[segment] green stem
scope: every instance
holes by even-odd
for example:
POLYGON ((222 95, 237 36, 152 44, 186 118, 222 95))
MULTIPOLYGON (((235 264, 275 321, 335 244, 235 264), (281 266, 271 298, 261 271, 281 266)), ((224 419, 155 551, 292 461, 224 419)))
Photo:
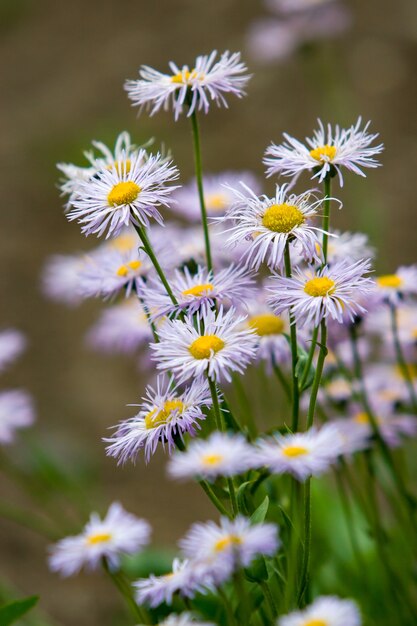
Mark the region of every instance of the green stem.
POLYGON ((207 263, 207 267, 210 272, 213 269, 209 236, 207 216, 203 187, 201 152, 199 129, 196 110, 191 115, 191 120, 193 136, 195 171, 198 190, 204 235, 206 253, 207 263))
POLYGON ((411 405, 414 412, 417 413, 417 399, 412 377, 408 366, 405 359, 400 341, 398 327, 397 307, 393 304, 390 305, 391 317, 391 327, 393 336, 396 355, 400 371, 408 389, 411 405))
MULTIPOLYGON (((297 334, 295 320, 291 308, 289 313, 290 325, 290 339, 292 362, 292 431, 295 432, 298 430, 299 414, 299 389, 297 373, 298 352, 297 341, 297 334)), ((291 261, 289 244, 287 241, 285 248, 284 257, 286 277, 290 278, 292 276, 291 261)))
POLYGON ((297 600, 298 607, 305 605, 304 598, 308 588, 309 576, 310 551, 311 535, 311 477, 305 482, 304 489, 304 510, 305 514, 304 521, 304 536, 303 557, 301 571, 301 578, 297 600))
POLYGON ((262 580, 260 582, 260 586, 262 590, 267 601, 272 618, 273 622, 274 622, 278 614, 278 611, 272 594, 268 584, 266 581, 262 580))
POLYGON ((320 344, 320 348, 315 375, 314 378, 311 393, 307 418, 307 430, 313 425, 317 398, 323 371, 325 359, 327 354, 327 331, 326 320, 323 319, 320 325, 321 329, 320 344))
POLYGON ((217 591, 224 604, 227 616, 227 622, 228 626, 240 626, 236 618, 229 599, 226 594, 220 586, 217 591))
POLYGON ((148 323, 151 329, 154 339, 156 343, 159 343, 159 337, 154 322, 152 321, 150 313, 147 305, 145 301, 140 295, 137 290, 136 292, 139 300, 146 317, 148 323))
POLYGON ((0 517, 14 522, 37 533, 50 541, 56 541, 60 538, 60 534, 52 529, 50 529, 44 521, 38 517, 34 517, 33 512, 24 511, 1 504, 0 505, 0 517))
POLYGON ((226 431, 224 423, 223 416, 220 407, 217 389, 216 382, 208 376, 207 377, 209 384, 213 405, 213 409, 214 411, 217 429, 222 432, 226 431))
POLYGON ((276 363, 274 359, 273 358, 272 364, 273 370, 283 389, 288 400, 291 401, 292 395, 291 388, 281 369, 276 363))
POLYGON ((227 480, 228 487, 229 491, 230 499, 234 516, 235 518, 238 514, 238 507, 235 490, 233 479, 232 477, 228 477, 227 480))
POLYGON ((211 501, 221 514, 226 516, 232 519, 233 517, 230 512, 226 509, 219 499, 215 494, 208 482, 200 479, 199 483, 211 501))
POLYGON ((103 568, 119 591, 125 600, 131 611, 135 619, 135 624, 144 624, 149 625, 151 622, 146 611, 136 603, 129 582, 124 578, 123 573, 119 570, 113 572, 110 568, 106 558, 102 559, 103 568))
POLYGON ((313 360, 319 331, 319 326, 316 326, 313 331, 312 339, 311 340, 311 344, 308 355, 304 370, 300 384, 300 391, 302 392, 305 384, 308 378, 313 360))

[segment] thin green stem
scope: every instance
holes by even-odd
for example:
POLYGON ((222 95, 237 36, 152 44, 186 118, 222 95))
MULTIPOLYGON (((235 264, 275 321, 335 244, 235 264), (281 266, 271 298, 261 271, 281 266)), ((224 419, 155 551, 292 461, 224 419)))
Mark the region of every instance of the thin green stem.
POLYGON ((310 348, 308 354, 300 384, 300 392, 302 392, 305 384, 308 378, 313 360, 319 331, 319 326, 316 326, 313 331, 310 348))
POLYGON ((229 599, 226 594, 221 587, 218 587, 217 591, 224 604, 227 616, 227 622, 228 626, 240 626, 236 618, 232 607, 229 599))
POLYGON ((238 516, 238 506, 237 502, 235 489, 233 479, 232 477, 228 477, 227 480, 228 487, 229 491, 230 499, 234 516, 238 516))
POLYGON ((210 272, 213 269, 210 244, 207 215, 203 187, 202 164, 199 128, 196 110, 190 115, 192 127, 194 153, 195 171, 198 190, 204 235, 206 253, 207 263, 207 267, 210 272))
POLYGON ((326 320, 322 319, 320 326, 321 327, 320 344, 320 348, 315 375, 313 382, 310 399, 307 418, 307 430, 313 425, 315 413, 317 398, 323 371, 325 359, 327 354, 327 329, 326 320))
POLYGON ((130 609, 135 619, 135 624, 144 624, 149 625, 151 622, 147 613, 144 609, 137 604, 134 598, 130 583, 125 579, 123 574, 120 570, 112 571, 108 563, 106 557, 102 559, 103 568, 123 597, 126 603, 130 609))
POLYGON ((278 614, 278 610, 275 604, 275 602, 272 594, 268 584, 267 582, 262 580, 261 582, 260 580, 260 586, 262 590, 267 601, 272 618, 274 622, 278 614))
POLYGON ((292 397, 291 387, 290 386, 281 369, 275 361, 276 360, 273 360, 272 365, 273 370, 283 389, 288 400, 291 401, 292 397))
POLYGON ((390 304, 391 318, 391 326, 397 360, 403 378, 406 384, 409 393, 410 401, 413 411, 417 414, 417 398, 411 373, 404 356, 399 336, 397 308, 394 304, 390 304))
POLYGON ((139 293, 137 290, 136 292, 139 300, 146 317, 148 323, 151 329, 154 339, 156 343, 159 343, 159 337, 154 322, 152 321, 150 313, 147 305, 144 299, 139 293))
MULTIPOLYGON (((298 430, 299 414, 299 389, 297 373, 298 352, 297 341, 297 331, 294 317, 291 308, 289 313, 290 323, 290 339, 292 363, 292 431, 295 432, 298 430)), ((291 261, 289 243, 287 242, 285 247, 284 256, 286 277, 290 278, 292 275, 291 261)))
POLYGON ((226 516, 232 519, 233 517, 230 512, 226 509, 214 492, 208 482, 200 479, 199 483, 211 501, 221 514, 226 516))
POLYGON ((220 407, 218 395, 216 382, 208 376, 207 377, 209 384, 213 404, 213 408, 216 422, 217 429, 222 432, 225 432, 225 427, 222 412, 220 407))
POLYGON ((301 570, 301 574, 299 590, 297 598, 297 605, 300 607, 305 604, 304 599, 308 588, 309 576, 310 553, 311 533, 311 478, 308 478, 304 485, 304 510, 305 514, 304 519, 304 535, 303 556, 301 570))

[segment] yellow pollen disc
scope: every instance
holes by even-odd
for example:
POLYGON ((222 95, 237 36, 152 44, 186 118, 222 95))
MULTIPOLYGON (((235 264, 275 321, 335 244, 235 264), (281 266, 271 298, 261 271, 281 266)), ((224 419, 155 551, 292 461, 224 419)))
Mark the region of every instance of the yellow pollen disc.
POLYGON ((137 270, 141 267, 142 263, 142 262, 137 260, 135 261, 131 261, 129 262, 125 265, 121 265, 116 272, 118 276, 125 277, 129 274, 129 269, 133 270, 137 270))
POLYGON ((186 296, 189 295, 196 296, 200 296, 207 293, 208 292, 213 291, 214 287, 212 284, 208 283, 206 284, 196 285, 182 292, 182 295, 186 296))
POLYGON ((203 74, 199 75, 195 69, 194 69, 190 71, 187 69, 187 70, 180 72, 179 72, 171 77, 171 82, 181 84, 188 84, 191 80, 199 78, 203 78, 203 74))
POLYGON ((116 273, 118 276, 122 277, 126 277, 128 273, 128 269, 126 265, 121 265, 118 269, 116 273))
POLYGON ((302 446, 291 445, 282 449, 282 452, 285 456, 290 457, 296 457, 301 456, 307 453, 308 449, 302 446))
POLYGON ((310 154, 312 158, 319 162, 327 162, 331 161, 335 158, 337 150, 335 146, 330 145, 326 144, 327 145, 320 146, 314 149, 310 150, 310 154))
POLYGON ((212 193, 214 194, 209 194, 205 196, 205 204, 207 209, 215 211, 220 211, 226 209, 228 205, 227 198, 226 194, 216 193, 218 194, 212 193))
POLYGON ((96 545, 96 544, 108 542, 112 537, 113 536, 109 533, 99 533, 91 535, 87 538, 87 540, 88 544, 92 545, 96 545))
POLYGON ((111 206, 115 207, 117 206, 129 204, 135 201, 141 191, 141 189, 135 182, 131 181, 124 181, 118 183, 112 188, 107 197, 108 203, 111 206))
POLYGON ((163 408, 158 412, 158 410, 154 409, 148 413, 145 417, 145 423, 146 429, 151 429, 163 424, 167 423, 172 416, 172 412, 176 411, 180 413, 184 410, 185 406, 183 402, 177 399, 173 400, 167 400, 164 404, 163 408))
POLYGON ((283 321, 280 317, 273 314, 266 313, 268 314, 262 314, 251 317, 248 323, 250 328, 254 329, 256 333, 260 336, 277 335, 282 334, 285 326, 283 321))
POLYGON ((138 244, 137 238, 131 235, 121 235, 110 242, 110 246, 122 252, 127 251, 131 249, 138 244))
POLYGON ((335 282, 331 279, 327 277, 323 276, 324 277, 316 277, 307 281, 304 286, 304 290, 309 296, 316 297, 324 297, 328 295, 332 295, 335 290, 335 282))
POLYGON ((378 286, 385 288, 391 288, 395 289, 401 287, 403 283, 403 279, 398 276, 399 275, 393 274, 388 275, 384 275, 376 278, 378 286))
POLYGON ((223 349, 226 343, 220 338, 214 335, 206 335, 198 338, 193 342, 189 348, 190 353, 194 358, 199 360, 203 359, 207 359, 213 354, 211 353, 216 353, 223 349))
POLYGON ((275 204, 267 208, 262 218, 262 223, 264 227, 274 232, 283 233, 289 233, 294 228, 301 225, 305 222, 305 218, 301 211, 296 206, 285 203, 279 205, 275 204))
POLYGON ((354 418, 354 421, 359 424, 369 424, 370 420, 368 415, 364 412, 360 412, 356 414, 354 418))
POLYGON ((119 175, 126 173, 127 174, 130 172, 131 168, 131 160, 129 159, 124 160, 126 161, 115 161, 114 164, 107 166, 107 169, 110 170, 114 168, 119 175))
POLYGON ((328 622, 324 620, 320 619, 313 619, 304 623, 303 626, 328 626, 328 622))
POLYGON ((213 466, 217 465, 219 463, 223 460, 223 456, 222 455, 214 454, 208 454, 203 456, 201 460, 204 465, 213 466))
POLYGON ((214 549, 216 552, 220 552, 226 549, 231 546, 236 546, 241 544, 242 543, 241 538, 235 535, 228 535, 223 538, 218 540, 214 545, 214 549))

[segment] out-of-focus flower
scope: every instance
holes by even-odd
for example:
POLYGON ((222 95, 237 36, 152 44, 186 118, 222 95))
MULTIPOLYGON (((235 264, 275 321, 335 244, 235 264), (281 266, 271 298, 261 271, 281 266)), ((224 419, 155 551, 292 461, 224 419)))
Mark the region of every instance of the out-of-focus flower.
POLYGON ((27 342, 25 336, 18 330, 11 328, 0 331, 0 372, 4 371, 12 363, 22 354, 26 347, 27 342))
POLYGON ((216 626, 212 623, 204 622, 200 620, 195 618, 193 614, 189 613, 183 613, 179 614, 171 614, 165 619, 159 622, 159 626, 216 626))
POLYGON ((361 259, 374 257, 374 248, 369 245, 367 234, 361 233, 342 232, 340 231, 336 230, 331 232, 332 236, 328 241, 328 246, 327 261, 329 265, 338 261, 347 260, 351 262, 359 261, 361 259))
POLYGON ((247 73, 247 69, 238 52, 232 54, 228 51, 221 54, 216 62, 217 51, 213 51, 209 56, 198 56, 192 69, 185 65, 181 68, 172 62, 168 63, 172 74, 164 74, 148 66, 142 66, 139 71, 140 79, 126 81, 125 88, 134 106, 149 107, 151 116, 161 109, 167 110, 172 107, 176 121, 186 105, 188 105, 188 117, 196 110, 202 110, 207 113, 210 106, 210 100, 220 106, 228 107, 225 95, 229 93, 241 98, 245 94, 244 89, 250 77, 247 73))
POLYGON ((110 507, 105 518, 101 519, 96 513, 92 514, 89 521, 80 535, 63 538, 51 548, 51 554, 49 560, 51 571, 58 572, 65 577, 75 575, 84 567, 90 570, 96 570, 104 557, 111 569, 118 569, 120 562, 120 556, 128 554, 134 554, 141 550, 149 541, 150 527, 147 522, 125 511, 119 503, 115 502, 110 507))
POLYGON ((361 626, 362 622, 359 610, 355 602, 351 600, 341 599, 334 596, 320 596, 313 603, 302 610, 297 610, 289 614, 278 619, 277 626, 361 626))
POLYGON ((417 295, 417 265, 402 266, 393 274, 381 275, 376 277, 376 294, 378 299, 394 305, 398 305, 404 300, 417 295))
POLYGON ((32 398, 26 391, 20 390, 7 390, 0 393, 0 444, 9 444, 13 442, 16 430, 30 426, 34 421, 35 415, 32 398))

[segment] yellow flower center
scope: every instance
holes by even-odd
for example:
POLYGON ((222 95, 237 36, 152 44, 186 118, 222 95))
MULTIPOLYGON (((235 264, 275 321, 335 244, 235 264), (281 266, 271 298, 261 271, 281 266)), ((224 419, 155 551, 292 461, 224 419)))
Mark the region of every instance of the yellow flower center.
POLYGON ((376 278, 378 286, 385 288, 389 288, 396 289, 402 286, 403 282, 402 278, 395 274, 390 274, 388 275, 384 275, 376 278))
POLYGON ((110 206, 117 207, 117 206, 129 204, 135 201, 141 191, 141 189, 135 182, 131 181, 124 181, 120 182, 113 186, 107 197, 108 203, 110 206))
POLYGON ((231 546, 236 546, 241 544, 242 542, 241 538, 235 535, 227 535, 216 542, 214 546, 214 549, 216 552, 220 552, 226 549, 231 546))
POLYGON ((304 290, 309 296, 316 297, 324 297, 333 294, 335 290, 335 281, 327 277, 323 276, 324 277, 316 277, 307 281, 304 286, 304 290))
POLYGON ((112 536, 110 533, 97 533, 89 536, 88 535, 87 541, 89 545, 94 545, 107 542, 111 540, 112 536))
POLYGON ((227 197, 225 194, 219 193, 212 193, 214 194, 209 194, 205 196, 205 204, 207 209, 215 211, 221 211, 227 208, 228 204, 227 197))
POLYGON ((215 335, 206 335, 198 338, 193 342, 189 348, 191 355, 196 359, 207 359, 214 353, 216 353, 223 349, 226 343, 220 338, 215 335))
POLYGON ((335 158, 337 151, 336 147, 328 144, 320 146, 310 150, 310 154, 312 158, 319 162, 327 162, 331 161, 335 158))
POLYGON ((124 160, 126 161, 115 161, 114 163, 107 166, 107 169, 110 170, 114 168, 119 175, 126 173, 127 174, 130 172, 131 168, 131 160, 129 159, 124 160))
POLYGON ((266 313, 268 314, 264 314, 256 315, 251 317, 248 323, 250 328, 254 329, 259 336, 278 335, 283 333, 285 325, 281 317, 272 314, 266 313))
POLYGON ((282 449, 282 453, 286 456, 291 458, 301 456, 307 453, 308 449, 302 446, 292 445, 290 445, 282 449))
POLYGON ((311 619, 313 620, 309 620, 302 625, 304 626, 328 626, 328 622, 324 620, 320 619, 311 619))
POLYGON ((122 252, 127 251, 131 249, 138 244, 137 238, 129 234, 121 235, 117 237, 110 242, 110 246, 122 252))
POLYGON ((130 269, 134 271, 138 270, 141 266, 142 262, 138 260, 128 262, 126 265, 121 265, 116 272, 118 276, 125 277, 128 275, 130 269))
POLYGON ((185 408, 185 404, 180 400, 176 399, 174 400, 167 400, 164 404, 163 408, 159 411, 156 409, 154 409, 148 413, 145 417, 145 424, 147 430, 155 428, 160 425, 167 423, 170 419, 175 411, 181 413, 185 408))
POLYGON ((354 418, 354 421, 359 424, 369 424, 370 420, 368 414, 365 412, 360 412, 356 414, 354 418))
POLYGON ((296 206, 285 203, 279 205, 275 204, 267 208, 262 218, 262 222, 263 226, 274 232, 283 233, 289 233, 294 228, 301 225, 305 222, 305 218, 301 211, 296 206))
POLYGON ((197 296, 197 297, 207 293, 208 292, 213 291, 214 287, 211 283, 208 283, 204 284, 196 285, 190 288, 183 291, 182 295, 186 296, 188 295, 197 296))
POLYGON ((197 79, 201 79, 205 76, 201 73, 200 76, 195 69, 190 71, 187 69, 176 74, 171 77, 171 82, 179 84, 189 84, 192 80, 197 79))
POLYGON ((223 456, 218 454, 207 454, 203 456, 201 460, 203 464, 203 465, 214 466, 218 464, 223 460, 223 456))

